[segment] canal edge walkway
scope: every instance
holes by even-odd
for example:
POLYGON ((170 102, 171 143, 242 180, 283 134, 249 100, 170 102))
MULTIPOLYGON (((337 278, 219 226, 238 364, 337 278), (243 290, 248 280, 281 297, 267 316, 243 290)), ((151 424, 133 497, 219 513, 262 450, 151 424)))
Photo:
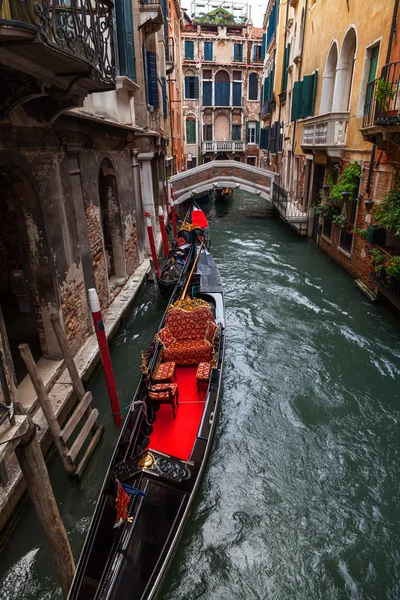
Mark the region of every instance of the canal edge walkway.
MULTIPOLYGON (((124 284, 121 290, 103 314, 107 338, 110 342, 116 335, 121 322, 130 310, 134 300, 151 270, 150 258, 146 258, 124 284)), ((54 412, 60 423, 64 421, 76 401, 76 397, 68 371, 63 360, 58 361, 47 361, 49 371, 49 365, 53 362, 53 367, 44 383, 54 412)), ((0 488, 0 532, 5 528, 17 509, 26 489, 22 474, 16 457, 13 452, 5 462, 9 479, 8 483, 0 488)), ((87 381, 100 361, 100 355, 95 332, 93 332, 78 351, 74 358, 80 376, 83 381, 87 381)), ((44 415, 32 386, 32 391, 29 398, 25 397, 22 403, 26 411, 40 428, 38 432, 38 438, 44 457, 53 443, 44 415)), ((161 248, 161 239, 157 239, 157 247, 161 248)), ((96 397, 92 405, 96 406, 96 397)))

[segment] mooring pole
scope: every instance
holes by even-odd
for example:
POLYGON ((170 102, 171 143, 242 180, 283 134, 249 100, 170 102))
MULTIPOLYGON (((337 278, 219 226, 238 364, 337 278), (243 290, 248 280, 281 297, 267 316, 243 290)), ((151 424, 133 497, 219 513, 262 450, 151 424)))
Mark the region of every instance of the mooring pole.
POLYGON ((16 447, 15 451, 27 488, 30 498, 43 528, 56 568, 58 577, 64 598, 67 599, 75 571, 75 565, 67 534, 60 515, 51 485, 46 466, 36 435, 36 427, 29 417, 29 431, 22 437, 20 444, 16 447))
POLYGON ((168 241, 165 227, 164 218, 164 213, 163 209, 160 205, 158 209, 159 217, 160 229, 162 237, 163 244, 164 256, 166 259, 168 256, 168 241))
POLYGON ((155 244, 153 232, 153 229, 151 221, 151 213, 146 211, 145 215, 149 241, 151 250, 152 258, 157 276, 161 275, 160 274, 159 270, 157 254, 155 244))
POLYGON ((98 296, 95 288, 90 288, 88 291, 88 295, 89 303, 95 328, 96 335, 99 347, 101 359, 103 366, 104 374, 107 388, 113 417, 116 424, 119 425, 123 422, 118 396, 107 339, 98 296))

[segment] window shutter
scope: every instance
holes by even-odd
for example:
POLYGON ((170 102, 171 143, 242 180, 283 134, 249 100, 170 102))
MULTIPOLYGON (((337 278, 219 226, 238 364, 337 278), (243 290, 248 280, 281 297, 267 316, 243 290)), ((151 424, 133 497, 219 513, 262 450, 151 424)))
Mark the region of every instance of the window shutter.
POLYGON ((233 96, 232 105, 235 106, 241 106, 242 104, 242 86, 241 82, 233 82, 233 96))
POLYGON ((314 113, 315 105, 315 101, 317 92, 318 72, 319 71, 315 71, 313 75, 313 87, 311 105, 311 110, 310 115, 313 115, 314 113))
POLYGON ((150 104, 149 96, 148 77, 147 53, 147 50, 145 45, 143 42, 142 47, 143 59, 144 79, 146 96, 146 100, 147 104, 150 104))
POLYGON ((253 62, 256 63, 256 58, 257 58, 256 54, 257 48, 255 44, 253 44, 253 62))
POLYGON ((210 81, 203 81, 203 105, 206 106, 212 106, 212 82, 210 81))
POLYGON ((162 91, 163 111, 163 116, 166 117, 167 117, 167 97, 166 82, 166 78, 164 77, 161 78, 162 86, 162 91))
POLYGON ((199 79, 196 75, 196 77, 194 77, 194 99, 199 99, 199 79))
POLYGON ((157 65, 157 60, 156 53, 151 51, 147 51, 147 60, 148 72, 147 76, 148 80, 148 103, 156 108, 159 106, 158 95, 157 65))
POLYGON ((258 78, 256 73, 251 73, 249 77, 248 88, 249 88, 248 93, 248 99, 251 100, 257 100, 258 98, 258 78))
POLYGON ((249 141, 249 127, 247 122, 246 124, 246 142, 248 145, 249 141))
POLYGON ((258 120, 256 123, 256 130, 255 143, 258 144, 259 144, 260 132, 260 123, 258 120))
POLYGON ((211 42, 204 42, 204 60, 207 61, 212 61, 213 59, 213 43, 211 42))
POLYGON ((188 99, 190 95, 190 78, 189 76, 185 76, 185 98, 188 99))
POLYGON ((314 87, 314 75, 305 75, 302 84, 302 89, 300 105, 300 118, 304 118, 310 116, 312 113, 313 91, 314 87))
POLYGON ((262 37, 261 55, 261 61, 264 61, 265 57, 266 49, 266 33, 264 33, 262 37))
POLYGON ((239 55, 238 44, 234 44, 234 61, 239 61, 239 55))
POLYGON ((196 142, 196 129, 195 131, 196 125, 196 121, 193 119, 189 119, 187 120, 186 121, 186 143, 189 144, 195 144, 196 142))
POLYGON ((242 44, 238 44, 239 48, 239 62, 242 62, 243 58, 243 49, 242 44))
POLYGON ((302 91, 302 82, 295 82, 294 85, 293 89, 292 102, 292 106, 291 121, 295 121, 302 117, 300 117, 300 107, 302 91))
POLYGON ((287 81, 288 73, 287 75, 288 61, 288 53, 290 50, 290 45, 285 48, 284 52, 283 63, 282 71, 281 92, 282 92, 286 91, 287 85, 287 81))
POLYGON ((120 74, 128 77, 134 80, 136 79, 135 66, 134 34, 133 25, 132 5, 130 0, 122 0, 115 5, 117 25, 118 50, 120 74))
POLYGON ((194 60, 194 42, 192 41, 185 40, 185 59, 190 60, 194 60))

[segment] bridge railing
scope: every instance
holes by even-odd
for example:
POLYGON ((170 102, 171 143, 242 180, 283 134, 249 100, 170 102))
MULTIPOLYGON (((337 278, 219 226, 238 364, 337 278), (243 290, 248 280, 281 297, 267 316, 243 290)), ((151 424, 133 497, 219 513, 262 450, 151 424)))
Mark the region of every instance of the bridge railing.
POLYGON ((303 209, 302 205, 294 199, 290 199, 288 192, 281 186, 275 182, 272 183, 272 194, 271 198, 273 204, 283 219, 290 222, 306 222, 308 217, 307 211, 303 209))

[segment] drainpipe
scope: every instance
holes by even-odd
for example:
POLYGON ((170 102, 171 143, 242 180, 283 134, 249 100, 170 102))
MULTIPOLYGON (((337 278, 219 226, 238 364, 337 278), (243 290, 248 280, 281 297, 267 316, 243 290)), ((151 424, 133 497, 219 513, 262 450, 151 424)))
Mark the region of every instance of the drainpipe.
MULTIPOLYGON (((284 50, 286 49, 287 33, 288 13, 289 7, 289 3, 287 0, 286 7, 285 27, 284 40, 284 50)), ((281 134, 280 135, 281 123, 281 101, 279 98, 279 111, 278 115, 279 131, 279 137, 281 134)), ((276 164, 278 164, 278 148, 279 144, 277 144, 276 153, 276 164)), ((281 184, 282 183, 281 178, 281 170, 280 168, 279 175, 279 184, 281 184)), ((282 144, 282 154, 283 152, 283 142, 282 144)), ((281 168, 282 166, 282 161, 281 163, 281 168)), ((282 89, 281 92, 282 94, 282 89)))
POLYGON ((391 26, 389 42, 387 51, 386 60, 386 64, 390 63, 390 58, 392 47, 394 35, 397 29, 396 25, 399 0, 395 0, 391 26))

